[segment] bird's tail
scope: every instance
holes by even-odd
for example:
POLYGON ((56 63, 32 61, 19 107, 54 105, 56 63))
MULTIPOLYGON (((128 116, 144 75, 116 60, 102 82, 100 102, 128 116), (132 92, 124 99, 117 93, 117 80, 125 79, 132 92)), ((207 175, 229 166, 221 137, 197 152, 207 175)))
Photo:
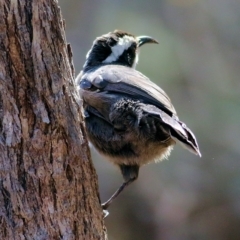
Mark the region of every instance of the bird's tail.
POLYGON ((173 139, 178 142, 185 148, 189 150, 191 152, 201 157, 201 155, 196 138, 194 134, 192 132, 184 123, 177 120, 175 120, 177 125, 178 123, 182 129, 180 130, 182 131, 178 131, 178 128, 175 128, 174 126, 170 128, 170 131, 173 139))
POLYGON ((143 111, 149 115, 161 121, 162 124, 167 125, 170 131, 171 136, 175 141, 180 143, 180 144, 191 152, 201 157, 201 155, 196 138, 195 137, 191 130, 182 122, 176 117, 178 116, 171 116, 166 113, 162 110, 152 105, 150 105, 144 104, 142 107, 143 111))

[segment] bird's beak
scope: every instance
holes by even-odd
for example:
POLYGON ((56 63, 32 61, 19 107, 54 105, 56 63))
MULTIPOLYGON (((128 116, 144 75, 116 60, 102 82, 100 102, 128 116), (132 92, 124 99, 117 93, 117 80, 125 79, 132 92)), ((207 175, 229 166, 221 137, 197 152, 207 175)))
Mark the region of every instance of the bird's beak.
POLYGON ((138 43, 138 47, 139 47, 145 44, 146 43, 154 43, 158 44, 158 41, 152 38, 153 37, 145 36, 139 36, 137 37, 138 43))

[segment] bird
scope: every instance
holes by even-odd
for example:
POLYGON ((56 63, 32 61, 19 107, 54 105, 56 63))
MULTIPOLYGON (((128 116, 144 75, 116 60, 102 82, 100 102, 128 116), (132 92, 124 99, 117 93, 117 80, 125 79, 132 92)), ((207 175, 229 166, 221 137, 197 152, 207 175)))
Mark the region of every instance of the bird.
POLYGON ((125 188, 138 178, 140 167, 151 162, 156 162, 169 157, 174 145, 178 142, 189 151, 201 157, 201 155, 196 138, 192 131, 178 118, 176 111, 169 97, 161 88, 140 72, 135 69, 138 62, 140 47, 148 43, 158 44, 158 41, 151 37, 147 36, 136 36, 130 33, 120 30, 115 30, 96 38, 86 56, 86 60, 82 70, 76 78, 76 82, 83 104, 84 119, 88 139, 98 152, 115 165, 119 167, 124 180, 122 184, 112 196, 105 202, 101 205, 105 212, 113 201, 125 188))

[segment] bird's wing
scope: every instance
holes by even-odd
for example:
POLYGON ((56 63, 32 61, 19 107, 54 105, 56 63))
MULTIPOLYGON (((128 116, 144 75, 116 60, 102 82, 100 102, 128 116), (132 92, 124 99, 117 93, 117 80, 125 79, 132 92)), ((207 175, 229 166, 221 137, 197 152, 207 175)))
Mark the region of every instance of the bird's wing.
POLYGON ((152 82, 145 76, 138 71, 134 69, 127 67, 119 65, 106 65, 88 72, 83 75, 80 82, 80 87, 87 90, 89 88, 93 85, 97 89, 101 91, 106 91, 113 92, 130 95, 131 97, 146 103, 152 104, 158 107, 164 111, 171 116, 173 115, 177 118, 175 110, 168 96, 162 89, 152 82))
POLYGON ((169 127, 172 138, 174 139, 191 152, 201 157, 201 155, 196 138, 195 137, 191 130, 182 122, 177 119, 170 117, 170 116, 160 109, 152 105, 146 104, 142 104, 142 108, 143 112, 149 116, 159 120, 159 121, 163 123, 169 127))

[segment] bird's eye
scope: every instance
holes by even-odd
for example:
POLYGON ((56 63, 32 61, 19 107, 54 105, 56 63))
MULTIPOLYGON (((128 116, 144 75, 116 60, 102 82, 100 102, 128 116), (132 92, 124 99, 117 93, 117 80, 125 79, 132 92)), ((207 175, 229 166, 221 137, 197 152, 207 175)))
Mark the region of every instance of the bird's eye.
POLYGON ((127 55, 127 61, 130 65, 132 63, 132 59, 129 53, 127 55))
POLYGON ((136 42, 133 42, 131 46, 132 49, 136 49, 137 47, 137 46, 136 42))
POLYGON ((134 61, 136 54, 135 52, 136 50, 132 44, 131 47, 127 50, 126 50, 124 54, 125 60, 129 65, 132 65, 134 61))

